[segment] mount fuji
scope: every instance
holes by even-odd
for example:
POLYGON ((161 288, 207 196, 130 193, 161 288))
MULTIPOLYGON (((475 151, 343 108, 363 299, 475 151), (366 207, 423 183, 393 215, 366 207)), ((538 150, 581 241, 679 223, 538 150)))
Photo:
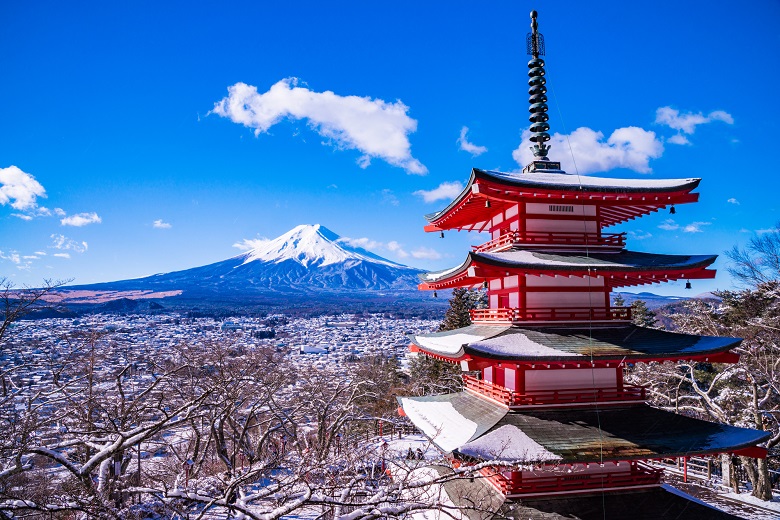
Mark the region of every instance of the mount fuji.
POLYGON ((317 225, 299 225, 278 238, 261 242, 255 248, 228 259, 204 266, 142 278, 62 288, 66 290, 109 291, 142 291, 165 292, 175 291, 183 296, 214 294, 227 297, 240 297, 254 294, 285 293, 289 294, 344 293, 415 291, 422 271, 383 258, 362 248, 353 246, 345 239, 323 226, 317 225))

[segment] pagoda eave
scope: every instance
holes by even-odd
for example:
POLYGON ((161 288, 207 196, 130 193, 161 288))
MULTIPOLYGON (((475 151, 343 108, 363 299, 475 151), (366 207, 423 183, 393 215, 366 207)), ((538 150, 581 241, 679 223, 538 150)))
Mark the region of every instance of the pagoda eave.
MULTIPOLYGON (((644 265, 637 263, 620 263, 620 253, 607 253, 600 257, 593 254, 586 258, 587 263, 580 260, 582 256, 563 253, 549 254, 539 259, 527 251, 516 253, 526 255, 520 260, 505 259, 508 253, 487 254, 470 252, 465 262, 459 266, 445 271, 424 274, 420 276, 423 281, 417 286, 421 290, 447 289, 455 287, 475 287, 490 279, 513 275, 588 277, 604 277, 610 287, 622 287, 688 279, 713 279, 717 271, 706 268, 716 260, 717 256, 702 256, 688 262, 667 262, 666 266, 659 262, 649 262, 644 265), (615 258, 614 262, 603 261, 615 258)), ((643 258, 651 260, 662 257, 658 255, 641 254, 643 258)), ((673 261, 678 257, 671 257, 673 261)))
POLYGON ((544 464, 601 463, 608 461, 644 461, 664 458, 739 452, 743 450, 758 454, 757 445, 766 441, 772 433, 709 422, 638 404, 597 409, 571 408, 514 411, 469 392, 421 397, 397 397, 407 417, 443 452, 453 454, 460 459, 508 462, 519 466, 544 464), (449 425, 446 435, 442 429, 443 424, 449 425))
POLYGON ((676 362, 734 364, 739 361, 741 355, 732 351, 709 352, 690 355, 671 354, 656 356, 651 355, 611 356, 575 359, 568 357, 526 357, 488 356, 474 349, 464 348, 453 354, 446 354, 422 347, 414 343, 409 346, 409 351, 413 353, 419 353, 438 360, 455 364, 465 365, 469 371, 482 369, 495 365, 497 361, 502 361, 505 365, 519 368, 534 369, 601 368, 623 368, 629 365, 639 363, 664 362, 670 361, 676 362))
MULTIPOLYGON (((486 204, 490 203, 493 212, 498 213, 520 203, 551 202, 598 206, 600 210, 600 219, 606 227, 657 211, 671 205, 697 202, 700 194, 691 192, 699 182, 681 182, 680 186, 651 190, 644 188, 597 189, 593 186, 586 187, 572 184, 556 186, 527 182, 517 186, 512 183, 500 182, 492 178, 476 178, 473 174, 465 190, 446 209, 426 216, 430 223, 424 230, 428 232, 436 232, 453 229, 474 230, 483 231, 488 223, 484 218, 486 204)), ((532 179, 533 175, 520 176, 532 179)))
POLYGON ((717 363, 736 363, 740 356, 731 351, 740 344, 741 338, 690 335, 624 324, 595 327, 589 325, 525 326, 475 324, 451 331, 410 336, 411 350, 454 363, 467 361, 469 371, 491 365, 520 366, 530 369, 604 367, 619 367, 636 362, 687 361, 717 363))

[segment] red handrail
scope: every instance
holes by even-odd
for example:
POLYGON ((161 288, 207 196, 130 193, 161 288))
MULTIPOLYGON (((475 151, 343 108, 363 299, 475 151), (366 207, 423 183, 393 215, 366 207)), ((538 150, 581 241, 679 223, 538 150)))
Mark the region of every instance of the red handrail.
POLYGON ((470 311, 471 321, 488 322, 516 322, 539 321, 630 321, 632 316, 630 307, 584 308, 569 307, 571 308, 501 308, 475 309, 470 311))
POLYGON ((588 388, 545 390, 526 392, 516 392, 500 385, 464 374, 463 379, 465 387, 512 407, 553 405, 566 404, 586 404, 605 403, 619 401, 645 401, 647 397, 647 387, 625 384, 622 389, 614 388, 588 388))
POLYGON ((521 245, 555 245, 604 247, 604 246, 621 248, 625 246, 626 233, 609 234, 559 232, 528 232, 512 231, 478 246, 473 246, 474 252, 498 251, 521 245))
POLYGON ((534 476, 524 476, 519 472, 513 472, 512 477, 508 478, 491 468, 485 468, 479 471, 498 487, 505 495, 529 494, 547 492, 561 492, 595 488, 609 488, 642 486, 659 484, 662 476, 663 470, 633 463, 630 472, 612 473, 574 473, 562 475, 534 476))

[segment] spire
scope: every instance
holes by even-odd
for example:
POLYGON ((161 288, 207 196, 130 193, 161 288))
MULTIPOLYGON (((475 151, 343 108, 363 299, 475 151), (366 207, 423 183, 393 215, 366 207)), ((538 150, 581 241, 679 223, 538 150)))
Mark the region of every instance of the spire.
POLYGON ((533 57, 528 63, 528 76, 530 112, 529 120, 531 124, 530 129, 532 135, 529 139, 535 144, 530 148, 533 152, 534 160, 523 168, 523 173, 544 172, 566 173, 560 170, 560 162, 552 162, 548 159, 547 154, 551 147, 545 143, 550 140, 548 118, 547 93, 544 62, 540 57, 545 54, 544 36, 538 32, 537 17, 537 11, 530 11, 532 32, 526 36, 527 53, 533 57))
POLYGON ((534 156, 542 160, 548 160, 547 156, 550 146, 544 144, 551 139, 547 132, 550 128, 548 123, 546 85, 544 62, 539 56, 545 55, 544 36, 538 32, 537 11, 530 11, 532 32, 528 34, 526 39, 527 53, 533 57, 528 63, 529 70, 528 75, 530 112, 529 121, 532 123, 530 129, 533 135, 530 140, 535 143, 532 148, 534 156))

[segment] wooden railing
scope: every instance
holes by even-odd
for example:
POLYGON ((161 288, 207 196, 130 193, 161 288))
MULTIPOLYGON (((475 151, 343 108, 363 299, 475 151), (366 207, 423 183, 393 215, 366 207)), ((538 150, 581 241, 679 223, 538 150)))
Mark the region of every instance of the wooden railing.
POLYGON ((561 475, 529 476, 522 476, 521 472, 516 472, 509 478, 491 468, 486 468, 480 471, 505 495, 524 495, 546 493, 559 493, 572 492, 587 489, 620 488, 659 485, 663 470, 654 468, 638 463, 631 463, 629 472, 583 473, 574 472, 561 475))
POLYGON ((584 308, 572 308, 502 308, 476 309, 469 311, 473 322, 565 322, 602 321, 630 321, 632 316, 630 307, 584 308))
POLYGON ((500 385, 497 385, 489 381, 481 380, 467 374, 463 374, 462 377, 466 388, 475 391, 510 406, 514 401, 515 395, 519 395, 513 391, 500 385))
POLYGON ((529 245, 570 246, 581 247, 604 247, 621 248, 625 246, 626 233, 612 234, 579 233, 563 232, 528 232, 512 231, 479 246, 473 246, 474 252, 495 252, 509 249, 516 246, 529 245))
POLYGON ((523 393, 514 391, 502 386, 464 374, 463 379, 465 387, 511 407, 537 406, 571 404, 590 404, 631 401, 645 401, 647 397, 647 387, 624 384, 622 389, 614 388, 590 388, 543 390, 523 393))

